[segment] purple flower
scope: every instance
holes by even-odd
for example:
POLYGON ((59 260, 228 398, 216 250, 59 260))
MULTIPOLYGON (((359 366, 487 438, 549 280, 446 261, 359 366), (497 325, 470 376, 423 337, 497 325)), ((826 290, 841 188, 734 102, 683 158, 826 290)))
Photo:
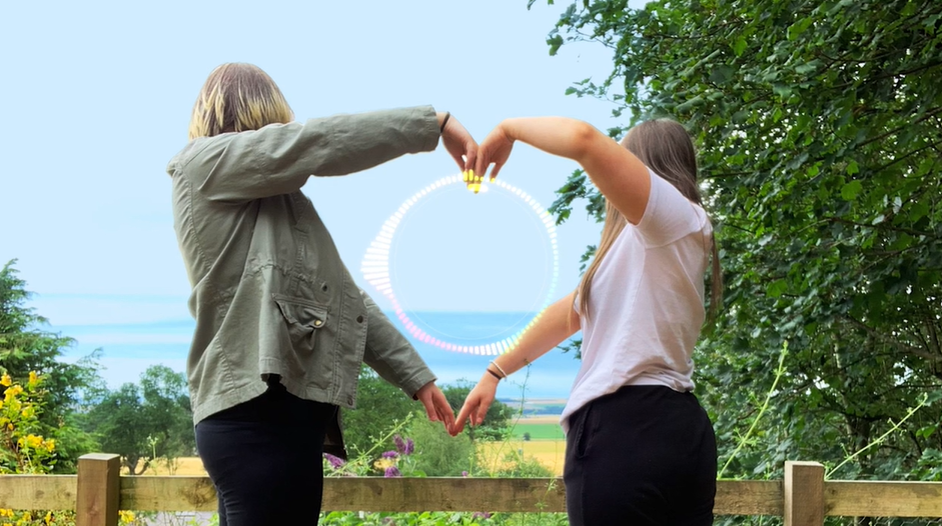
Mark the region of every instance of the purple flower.
POLYGON ((399 457, 399 453, 396 451, 394 451, 390 450, 392 451, 387 451, 383 453, 381 455, 383 459, 395 459, 399 457))
POLYGON ((401 477, 401 472, 396 466, 392 466, 385 469, 385 478, 394 478, 401 477))
POLYGON ((468 477, 469 475, 468 471, 462 471, 461 476, 464 477, 468 477))
POLYGON ((489 512, 475 512, 472 516, 473 519, 487 519, 491 518, 491 513, 489 512))
POLYGON ((401 454, 406 454, 406 444, 402 437, 397 434, 393 438, 397 451, 401 454))
POLYGON ((328 453, 324 453, 324 456, 327 460, 333 469, 339 469, 345 464, 344 460, 338 457, 328 453))
POLYGON ((415 446, 414 441, 410 438, 406 440, 405 447, 404 455, 410 455, 414 452, 414 448, 415 446))

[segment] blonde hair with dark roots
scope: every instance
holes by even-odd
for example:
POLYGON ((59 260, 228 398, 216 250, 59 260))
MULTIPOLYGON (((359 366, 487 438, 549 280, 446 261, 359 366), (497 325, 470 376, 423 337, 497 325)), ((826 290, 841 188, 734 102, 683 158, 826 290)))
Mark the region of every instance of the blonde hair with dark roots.
POLYGON ((280 90, 271 78, 263 70, 251 64, 239 63, 228 63, 219 66, 212 71, 203 86, 194 106, 189 127, 189 139, 214 136, 225 133, 259 129, 272 123, 287 123, 293 120, 293 113, 280 90))
MULTIPOLYGON (((690 136, 682 125, 670 119, 658 119, 644 122, 632 128, 622 140, 620 144, 641 160, 644 165, 672 184, 689 200, 702 206, 702 201, 697 181, 697 166, 696 153, 690 136)), ((606 199, 605 221, 600 241, 593 260, 584 274, 577 288, 580 310, 584 315, 589 316, 589 300, 591 283, 600 264, 627 222, 623 215, 606 199)), ((711 239, 712 262, 709 322, 714 322, 721 306, 723 284, 719 256, 715 239, 711 239)))

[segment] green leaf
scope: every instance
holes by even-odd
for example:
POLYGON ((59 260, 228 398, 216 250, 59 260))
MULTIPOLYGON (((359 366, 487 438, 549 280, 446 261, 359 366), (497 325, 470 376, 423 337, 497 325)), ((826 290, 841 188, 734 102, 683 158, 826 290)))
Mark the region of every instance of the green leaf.
POLYGON ((790 42, 795 40, 810 27, 814 20, 810 17, 806 17, 797 21, 788 28, 787 33, 787 38, 790 42))
POLYGON ((747 46, 747 42, 745 37, 740 34, 734 40, 731 45, 731 47, 738 58, 740 55, 741 57, 747 46))
POLYGON ((786 292, 788 286, 787 282, 783 279, 779 279, 769 284, 767 288, 767 292, 768 296, 775 298, 779 297, 786 292))
POLYGON ((559 48, 563 45, 564 41, 561 35, 557 34, 550 37, 552 38, 547 39, 547 43, 550 47, 549 54, 551 56, 555 56, 559 48))
POLYGON ((841 197, 846 201, 851 201, 855 199, 862 190, 862 182, 854 180, 842 186, 841 193, 841 197))

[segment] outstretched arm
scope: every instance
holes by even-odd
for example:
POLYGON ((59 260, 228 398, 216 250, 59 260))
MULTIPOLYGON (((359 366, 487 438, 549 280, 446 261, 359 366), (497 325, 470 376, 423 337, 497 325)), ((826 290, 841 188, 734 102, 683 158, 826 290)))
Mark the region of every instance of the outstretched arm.
POLYGON ((646 208, 651 186, 650 174, 642 162, 625 148, 588 123, 574 119, 560 117, 510 118, 500 123, 481 143, 474 172, 484 177, 487 167, 494 164, 490 177, 494 178, 506 162, 515 141, 523 142, 549 153, 574 160, 580 164, 603 195, 633 224, 639 223, 646 208))
POLYGON ((417 107, 329 117, 285 124, 273 124, 260 129, 194 140, 189 146, 190 152, 171 162, 167 172, 184 171, 201 193, 211 200, 239 202, 289 193, 299 190, 311 176, 345 175, 370 168, 406 154, 435 150, 440 136, 444 146, 462 171, 472 168, 476 159, 477 143, 453 115, 446 120, 447 113, 435 112, 431 106, 417 107))
POLYGON ((470 418, 471 425, 480 425, 495 397, 498 379, 495 375, 512 374, 546 353, 574 334, 579 329, 580 323, 579 318, 573 308, 575 291, 548 307, 532 327, 524 333, 517 345, 510 351, 494 360, 498 367, 490 366, 469 394, 456 420, 451 435, 456 435, 462 431, 465 422, 470 418))

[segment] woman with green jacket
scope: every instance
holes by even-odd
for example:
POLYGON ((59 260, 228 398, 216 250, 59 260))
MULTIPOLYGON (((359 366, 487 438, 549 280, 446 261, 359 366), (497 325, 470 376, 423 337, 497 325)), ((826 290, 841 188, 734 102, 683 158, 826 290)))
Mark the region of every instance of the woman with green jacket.
POLYGON ((370 168, 405 154, 435 150, 440 138, 463 171, 474 166, 477 144, 456 119, 429 106, 332 117, 297 122, 278 87, 263 70, 248 64, 223 64, 211 73, 194 105, 187 146, 169 162, 175 230, 192 289, 189 308, 197 323, 187 365, 198 451, 218 492, 220 525, 316 524, 322 490, 322 451, 343 455, 337 408, 354 408, 358 373, 363 362, 424 405, 430 419, 451 428, 455 416, 428 368, 416 351, 352 279, 316 210, 300 189, 310 176, 344 175, 370 168))

